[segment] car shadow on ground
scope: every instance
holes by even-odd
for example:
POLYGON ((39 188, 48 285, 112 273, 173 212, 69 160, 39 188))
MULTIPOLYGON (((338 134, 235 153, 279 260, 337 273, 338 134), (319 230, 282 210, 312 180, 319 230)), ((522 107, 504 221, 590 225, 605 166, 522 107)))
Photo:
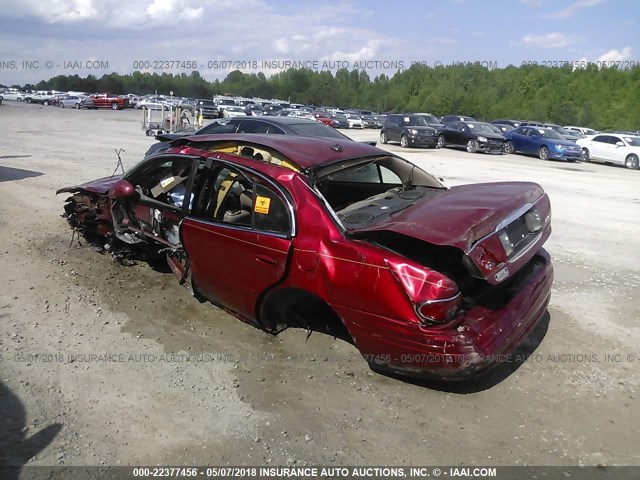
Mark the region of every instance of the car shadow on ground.
POLYGON ((41 172, 34 171, 16 168, 4 166, 0 166, 0 182, 6 181, 10 181, 21 180, 26 178, 35 177, 43 175, 43 173, 41 172))
POLYGON ((550 315, 547 310, 542 318, 536 327, 527 338, 510 356, 510 360, 502 363, 483 376, 478 378, 459 382, 453 382, 419 379, 409 377, 393 373, 379 372, 383 375, 408 383, 430 389, 449 393, 464 394, 477 393, 489 389, 502 382, 517 370, 536 350, 546 335, 549 327, 550 315))
POLYGON ((62 428, 62 424, 54 423, 40 430, 28 437, 29 428, 26 424, 26 411, 22 402, 4 383, 0 382, 0 467, 19 467, 3 470, 1 475, 3 479, 10 480, 19 479, 21 468, 31 458, 46 448, 53 440, 62 428))

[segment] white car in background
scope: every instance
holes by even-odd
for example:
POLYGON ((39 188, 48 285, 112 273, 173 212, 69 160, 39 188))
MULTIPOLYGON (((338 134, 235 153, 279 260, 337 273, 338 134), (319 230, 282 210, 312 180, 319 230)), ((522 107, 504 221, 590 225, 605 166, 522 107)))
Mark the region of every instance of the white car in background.
POLYGON ((360 128, 364 130, 365 126, 364 122, 360 116, 353 114, 346 114, 347 121, 349 126, 349 128, 360 128))
POLYGON ((223 111, 223 117, 225 118, 229 118, 242 116, 246 116, 247 114, 245 108, 240 106, 225 106, 224 110, 223 111))
POLYGON ((19 101, 23 101, 24 98, 26 94, 14 89, 10 89, 0 94, 4 99, 5 100, 19 101))
POLYGON ((582 148, 582 157, 584 162, 593 161, 597 161, 616 164, 623 165, 631 169, 638 169, 640 165, 639 161, 640 155, 640 137, 621 134, 599 134, 589 136, 585 138, 579 139, 575 142, 582 148))
POLYGON ((294 110, 289 112, 287 116, 289 117, 302 118, 310 119, 315 121, 316 119, 310 112, 297 110, 294 110))
POLYGON ((94 105, 93 101, 90 97, 82 95, 68 95, 68 96, 60 100, 58 104, 59 108, 71 108, 80 109, 84 108, 89 109, 93 109, 94 105))
POLYGON ((148 96, 141 99, 136 103, 135 108, 137 109, 160 110, 170 108, 166 98, 161 96, 148 96))
POLYGON ((569 126, 565 126, 561 128, 563 128, 566 130, 573 132, 577 132, 585 136, 594 135, 599 133, 599 132, 590 128, 585 127, 569 126))

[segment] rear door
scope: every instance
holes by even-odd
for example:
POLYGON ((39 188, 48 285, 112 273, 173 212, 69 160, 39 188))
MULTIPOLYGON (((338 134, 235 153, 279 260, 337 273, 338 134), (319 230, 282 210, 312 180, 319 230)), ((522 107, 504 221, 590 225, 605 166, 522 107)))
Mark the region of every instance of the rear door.
POLYGON ((256 320, 256 305, 261 294, 281 280, 285 275, 293 236, 295 232, 292 203, 282 191, 268 179, 217 160, 212 164, 208 180, 196 188, 192 214, 183 220, 181 227, 181 239, 189 260, 192 281, 200 293, 210 300, 234 311, 248 321, 256 320))

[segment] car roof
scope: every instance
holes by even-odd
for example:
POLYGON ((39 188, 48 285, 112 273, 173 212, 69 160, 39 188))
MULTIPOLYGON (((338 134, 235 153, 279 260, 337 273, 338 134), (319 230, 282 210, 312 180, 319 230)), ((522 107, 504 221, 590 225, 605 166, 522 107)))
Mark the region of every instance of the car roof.
POLYGON ((258 117, 254 116, 247 116, 245 117, 239 116, 234 118, 236 120, 246 118, 246 119, 256 121, 274 124, 275 125, 286 125, 299 124, 304 123, 317 124, 316 120, 312 120, 298 117, 291 117, 261 116, 258 117))
POLYGON ((191 147, 198 148, 197 144, 234 142, 238 142, 267 147, 277 151, 304 169, 312 168, 350 159, 383 155, 387 156, 391 154, 374 146, 346 139, 323 137, 306 137, 291 135, 253 134, 214 134, 210 135, 194 135, 181 138, 179 142, 188 141, 191 147))

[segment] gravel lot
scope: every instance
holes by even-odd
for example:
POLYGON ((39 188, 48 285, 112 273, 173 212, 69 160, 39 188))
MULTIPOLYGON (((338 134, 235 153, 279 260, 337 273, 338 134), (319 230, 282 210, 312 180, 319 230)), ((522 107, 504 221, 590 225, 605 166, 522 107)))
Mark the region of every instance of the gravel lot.
MULTIPOLYGON (((125 168, 139 161, 153 139, 142 135, 140 111, 79 111, 6 102, 0 108, 0 263, 4 276, 0 299, 0 465, 133 465, 138 464, 207 465, 384 465, 639 465, 640 301, 637 294, 640 284, 640 172, 607 165, 546 162, 521 156, 492 156, 452 150, 403 150, 398 146, 386 145, 451 184, 488 181, 525 180, 541 183, 552 199, 554 232, 547 246, 555 261, 556 282, 547 318, 520 351, 530 358, 505 365, 484 381, 460 385, 424 384, 373 374, 351 345, 324 335, 291 329, 273 338, 208 304, 195 301, 172 274, 152 269, 146 264, 124 267, 86 246, 70 245, 71 231, 60 216, 65 195, 55 197, 55 189, 113 173, 116 163, 115 149, 122 148, 125 168)), ((346 131, 356 139, 376 139, 377 130, 346 131)))

